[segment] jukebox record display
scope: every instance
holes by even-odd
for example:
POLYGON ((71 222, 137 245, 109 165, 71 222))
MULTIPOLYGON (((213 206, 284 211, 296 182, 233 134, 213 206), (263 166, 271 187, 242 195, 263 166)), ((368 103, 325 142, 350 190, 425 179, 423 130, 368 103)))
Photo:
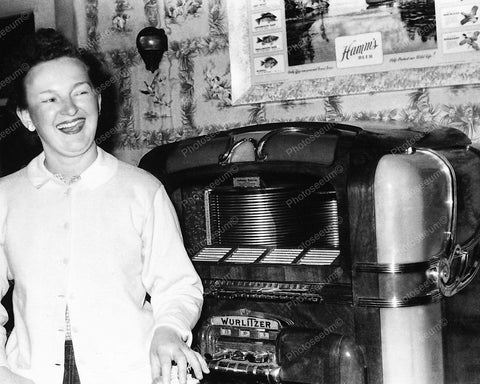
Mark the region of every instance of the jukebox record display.
POLYGON ((283 247, 318 246, 332 248, 339 248, 337 203, 335 191, 321 191, 305 196, 305 186, 280 186, 264 188, 244 188, 222 187, 207 191, 205 195, 205 205, 207 240, 208 245, 219 244, 283 247))

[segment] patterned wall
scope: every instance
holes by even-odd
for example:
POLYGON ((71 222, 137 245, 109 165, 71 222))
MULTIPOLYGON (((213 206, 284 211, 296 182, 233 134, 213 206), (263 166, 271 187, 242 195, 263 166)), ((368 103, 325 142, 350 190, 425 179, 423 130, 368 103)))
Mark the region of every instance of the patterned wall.
POLYGON ((232 107, 230 101, 230 78, 227 19, 224 0, 83 0, 85 4, 85 20, 87 35, 87 46, 98 51, 109 65, 111 76, 106 86, 114 84, 118 90, 116 103, 119 107, 115 121, 104 137, 114 136, 114 155, 136 165, 142 155, 155 146, 185 138, 256 123, 299 120, 318 121, 346 121, 354 123, 360 120, 401 121, 429 129, 445 123, 464 132, 475 142, 480 142, 480 118, 479 85, 443 87, 395 92, 341 96, 276 103, 268 103, 232 107), (135 47, 135 39, 138 32, 146 26, 160 26, 166 30, 169 41, 169 49, 165 54, 158 71, 154 73, 147 71, 135 47))

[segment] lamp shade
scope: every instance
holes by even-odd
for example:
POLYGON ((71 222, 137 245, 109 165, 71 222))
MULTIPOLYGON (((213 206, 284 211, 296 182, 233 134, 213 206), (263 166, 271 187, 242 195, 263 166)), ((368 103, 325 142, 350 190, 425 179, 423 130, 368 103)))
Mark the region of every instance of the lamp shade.
POLYGON ((168 39, 164 30, 153 27, 146 27, 139 32, 136 39, 136 45, 140 55, 145 63, 147 69, 153 73, 157 70, 163 54, 168 48, 168 39))

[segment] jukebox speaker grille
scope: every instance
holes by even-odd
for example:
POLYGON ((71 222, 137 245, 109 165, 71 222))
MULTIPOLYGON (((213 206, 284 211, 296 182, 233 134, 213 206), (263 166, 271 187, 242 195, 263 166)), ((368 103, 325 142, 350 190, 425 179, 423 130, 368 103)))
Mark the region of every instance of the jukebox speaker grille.
POLYGON ((307 187, 291 187, 243 188, 221 187, 206 192, 205 203, 207 238, 207 244, 228 245, 257 246, 286 247, 308 247, 314 245, 318 247, 339 249, 339 233, 336 195, 334 191, 319 191, 306 195, 307 187))

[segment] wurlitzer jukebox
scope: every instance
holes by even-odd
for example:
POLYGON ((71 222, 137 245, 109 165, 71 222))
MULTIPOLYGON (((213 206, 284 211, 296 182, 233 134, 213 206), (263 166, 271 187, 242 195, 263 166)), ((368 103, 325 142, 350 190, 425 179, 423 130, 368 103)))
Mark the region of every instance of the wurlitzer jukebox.
POLYGON ((196 346, 208 361, 211 372, 208 381, 325 384, 345 383, 394 384, 458 384, 477 383, 480 376, 480 285, 474 278, 479 265, 478 239, 480 216, 480 155, 463 133, 451 128, 417 130, 392 126, 352 126, 343 124, 294 122, 251 126, 186 140, 156 148, 143 157, 140 166, 154 174, 164 183, 178 212, 186 247, 205 286, 205 304, 196 332, 196 346))

